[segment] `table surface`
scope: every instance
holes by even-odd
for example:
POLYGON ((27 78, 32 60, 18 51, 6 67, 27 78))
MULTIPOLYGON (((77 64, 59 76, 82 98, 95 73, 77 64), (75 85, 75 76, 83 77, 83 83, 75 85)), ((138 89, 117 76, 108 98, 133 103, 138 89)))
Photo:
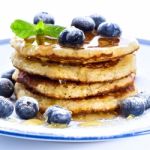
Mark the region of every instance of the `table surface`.
MULTIPOLYGON (((39 1, 29 0, 24 1, 16 0, 11 1, 9 0, 5 0, 0 7, 0 28, 1 26, 0 35, 0 39, 9 38, 13 35, 12 34, 9 27, 11 22, 15 19, 19 18, 27 20, 32 21, 34 14, 40 11, 47 11, 53 14, 56 18, 56 23, 59 24, 66 25, 65 23, 70 21, 74 16, 78 16, 90 14, 95 12, 99 12, 107 18, 112 21, 116 22, 121 25, 124 31, 136 37, 150 39, 149 29, 150 25, 150 21, 147 21, 148 15, 147 9, 149 10, 148 0, 142 0, 136 1, 136 7, 135 5, 135 1, 126 0, 122 1, 116 0, 111 1, 105 0, 88 0, 90 1, 84 0, 75 0, 77 1, 65 0, 61 1, 55 0, 37 0, 39 1)), ((0 136, 0 149, 10 150, 28 150, 26 149, 35 150, 39 150, 43 149, 46 150, 50 149, 59 150, 59 149, 64 150, 68 149, 75 150, 80 149, 84 150, 99 149, 109 149, 113 150, 120 149, 124 150, 131 149, 141 150, 142 149, 149 149, 150 145, 149 138, 150 140, 150 135, 146 135, 142 136, 128 138, 113 140, 104 142, 84 143, 68 143, 46 142, 18 139, 4 136, 0 136)))
POLYGON ((150 140, 150 135, 145 135, 143 136, 134 137, 130 138, 120 139, 109 141, 102 142, 86 143, 66 143, 48 142, 34 141, 19 139, 1 136, 0 137, 0 149, 3 150, 3 149, 8 150, 51 150, 49 149, 54 150, 98 150, 102 149, 109 150, 115 150, 119 149, 124 150, 130 150, 131 148, 133 149, 140 150, 144 149, 145 150, 149 150, 150 145, 149 138, 150 140))

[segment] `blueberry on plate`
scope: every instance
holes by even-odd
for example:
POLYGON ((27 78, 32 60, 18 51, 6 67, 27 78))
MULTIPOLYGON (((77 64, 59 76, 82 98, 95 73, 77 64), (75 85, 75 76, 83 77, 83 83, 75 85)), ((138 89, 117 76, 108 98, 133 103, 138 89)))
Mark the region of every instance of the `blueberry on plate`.
POLYGON ((13 106, 12 102, 10 102, 7 98, 0 96, 0 118, 4 118, 8 117, 12 114, 14 110, 14 106, 13 106))
POLYGON ((115 23, 104 22, 100 24, 97 30, 98 35, 100 35, 106 37, 120 37, 122 32, 120 27, 118 27, 120 26, 115 23))
POLYGON ((1 78, 6 78, 10 80, 14 83, 16 82, 12 79, 13 72, 14 74, 15 69, 12 69, 8 71, 3 73, 1 76, 1 78))
POLYGON ((59 44, 63 46, 74 47, 78 47, 82 45, 84 41, 85 37, 84 32, 79 29, 75 27, 69 27, 71 28, 67 28, 62 31, 59 36, 58 40, 59 44))
POLYGON ((92 18, 88 17, 77 17, 73 19, 71 25, 72 26, 74 26, 79 29, 85 32, 88 32, 93 31, 94 27, 95 29, 95 23, 92 18))
POLYGON ((140 97, 135 96, 127 98, 120 103, 120 111, 122 116, 127 117, 130 115, 138 116, 142 114, 143 114, 143 113, 145 109, 145 105, 144 100, 140 97))
POLYGON ((50 106, 52 107, 48 107, 44 114, 44 118, 45 118, 47 123, 54 124, 66 124, 68 125, 70 123, 72 115, 71 116, 71 112, 66 109, 62 107, 56 106, 50 106))
POLYGON ((39 110, 39 106, 37 100, 35 100, 35 99, 31 97, 23 96, 24 97, 20 97, 17 101, 15 105, 15 110, 17 115, 22 119, 29 119, 34 118, 37 114, 39 110))
POLYGON ((98 14, 93 14, 89 16, 94 20, 95 24, 95 29, 97 29, 100 24, 106 21, 106 19, 102 16, 98 14))
POLYGON ((9 97, 13 94, 14 90, 14 86, 12 82, 8 79, 4 78, 0 78, 0 96, 3 96, 8 98, 9 97))
POLYGON ((15 93, 13 93, 11 97, 9 99, 10 101, 15 102, 17 99, 15 93))
POLYGON ((150 94, 146 92, 142 91, 143 92, 140 92, 136 95, 134 96, 136 96, 143 99, 143 100, 145 104, 145 109, 149 109, 150 107, 150 94))
POLYGON ((44 114, 44 118, 45 116, 48 120, 47 116, 49 116, 49 118, 50 118, 53 111, 56 111, 63 108, 57 105, 55 105, 53 106, 48 107, 44 114))
POLYGON ((46 12, 41 12, 39 13, 34 16, 33 23, 36 24, 41 20, 46 24, 54 24, 55 23, 54 18, 54 17, 50 15, 46 12))

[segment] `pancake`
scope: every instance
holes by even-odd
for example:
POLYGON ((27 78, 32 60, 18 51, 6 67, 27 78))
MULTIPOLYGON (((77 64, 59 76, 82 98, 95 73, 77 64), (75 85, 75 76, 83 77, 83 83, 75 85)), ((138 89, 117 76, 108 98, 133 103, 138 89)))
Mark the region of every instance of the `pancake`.
MULTIPOLYGON (((139 45, 137 41, 134 39, 130 39, 122 38, 118 39, 118 43, 112 46, 108 45, 104 46, 102 45, 100 40, 103 39, 98 36, 94 36, 88 43, 85 43, 82 47, 77 49, 73 48, 70 48, 62 47, 57 43, 57 39, 55 43, 51 41, 50 42, 46 42, 42 45, 39 45, 35 42, 31 43, 26 41, 23 39, 16 37, 11 41, 11 45, 16 49, 19 54, 25 57, 31 57, 40 59, 43 61, 49 61, 65 63, 82 64, 94 63, 99 62, 107 61, 119 58, 125 56, 134 52, 138 49, 139 49, 139 45)), ((113 42, 111 41, 114 39, 109 38, 104 41, 105 44, 109 41, 113 42)))
POLYGON ((61 81, 61 83, 58 81, 48 80, 50 79, 39 76, 29 74, 25 72, 19 71, 16 70, 13 76, 13 77, 17 82, 21 83, 26 86, 26 87, 31 89, 48 97, 55 98, 64 99, 83 98, 98 95, 103 95, 108 93, 109 92, 113 92, 129 86, 129 85, 133 84, 135 76, 134 74, 128 76, 124 78, 110 82, 97 83, 85 84, 77 83, 73 82, 69 82, 61 81))
POLYGON ((83 125, 87 126, 89 125, 90 126, 94 124, 92 123, 96 123, 98 120, 105 119, 112 119, 117 117, 118 115, 119 117, 119 112, 118 110, 116 111, 103 112, 89 113, 85 113, 73 115, 73 120, 76 121, 80 122, 84 122, 85 124, 82 125, 85 126, 83 125), (87 125, 86 123, 87 121, 87 125))
POLYGON ((31 90, 27 90, 22 84, 18 83, 16 83, 15 86, 15 91, 17 98, 19 98, 23 96, 29 96, 35 98, 39 103, 41 113, 42 112, 44 112, 47 107, 54 105, 58 105, 66 108, 71 111, 72 111, 73 115, 76 114, 86 113, 97 112, 106 112, 114 110, 118 108, 119 104, 120 101, 127 97, 135 95, 137 92, 134 87, 135 86, 131 86, 123 90, 113 93, 109 93, 108 95, 102 96, 93 97, 85 99, 68 100, 60 99, 55 99, 49 98, 45 96, 31 92, 31 90))
POLYGON ((18 53, 14 53, 14 54, 12 57, 12 62, 15 67, 22 71, 27 72, 31 74, 44 76, 50 78, 50 79, 61 80, 65 80, 83 82, 87 83, 100 82, 111 81, 119 79, 127 76, 131 74, 131 73, 135 73, 136 69, 135 62, 135 58, 134 54, 128 55, 124 57, 116 64, 110 67, 106 68, 95 68, 83 66, 63 65, 55 63, 45 63, 37 61, 33 61, 32 59, 28 59, 19 55, 18 53))

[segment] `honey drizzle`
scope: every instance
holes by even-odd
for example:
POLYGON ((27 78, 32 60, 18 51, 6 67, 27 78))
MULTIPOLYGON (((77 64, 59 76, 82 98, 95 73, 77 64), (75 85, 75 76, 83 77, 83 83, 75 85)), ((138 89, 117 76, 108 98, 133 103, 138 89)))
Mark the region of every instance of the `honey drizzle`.
MULTIPOLYGON (((92 48, 107 47, 118 46, 120 42, 120 38, 114 37, 102 37, 95 34, 97 33, 93 32, 91 33, 87 32, 89 33, 85 33, 85 37, 84 44, 79 48, 81 49, 92 48)), ((36 42, 38 46, 39 44, 42 45, 38 42, 40 41, 42 44, 43 45, 49 45, 53 46, 54 45, 58 45, 58 40, 54 38, 52 38, 48 36, 43 36, 38 39, 40 40, 36 40, 39 38, 38 37, 33 37, 35 36, 25 39, 26 44, 32 44, 36 42), (42 39, 42 43, 41 41, 42 39)), ((61 47, 60 44, 59 46, 61 47)), ((75 49, 77 49, 76 47, 75 49)))

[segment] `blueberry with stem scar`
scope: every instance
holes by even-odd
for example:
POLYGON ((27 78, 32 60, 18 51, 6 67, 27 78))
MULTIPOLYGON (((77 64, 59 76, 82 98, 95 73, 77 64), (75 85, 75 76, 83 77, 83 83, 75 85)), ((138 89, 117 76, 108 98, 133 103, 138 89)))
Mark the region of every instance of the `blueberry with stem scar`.
POLYGON ((17 101, 15 107, 16 114, 22 119, 30 119, 34 118, 37 114, 39 110, 39 106, 37 100, 31 97, 23 96, 24 97, 20 97, 17 101))

